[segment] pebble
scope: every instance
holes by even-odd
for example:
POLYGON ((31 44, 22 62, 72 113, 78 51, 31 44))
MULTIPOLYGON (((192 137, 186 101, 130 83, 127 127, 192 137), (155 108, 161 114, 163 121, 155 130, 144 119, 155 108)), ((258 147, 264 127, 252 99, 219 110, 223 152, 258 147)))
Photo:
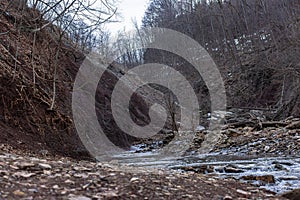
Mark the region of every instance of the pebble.
POLYGON ((38 190, 34 188, 35 189, 28 189, 28 192, 37 193, 38 191, 38 190))
POLYGON ((58 189, 61 188, 57 185, 55 185, 51 188, 56 189, 58 189))
POLYGON ((12 193, 17 196, 22 197, 26 195, 27 194, 19 190, 16 190, 12 193))
POLYGON ((39 167, 42 169, 52 169, 51 165, 43 163, 39 163, 38 166, 39 167))
POLYGON ((22 172, 17 172, 13 174, 13 176, 18 177, 28 178, 33 176, 37 174, 34 173, 22 172))
POLYGON ((270 150, 270 146, 265 146, 264 149, 265 152, 268 152, 270 150))
POLYGON ((139 180, 140 179, 136 177, 132 177, 130 180, 130 182, 134 182, 139 180))
POLYGON ((241 194, 247 196, 251 195, 251 193, 240 189, 237 189, 236 192, 241 194))
POLYGON ((20 163, 18 163, 17 166, 19 169, 24 170, 34 167, 36 165, 34 163, 22 162, 20 163))
POLYGON ((84 196, 73 196, 68 199, 70 200, 93 200, 91 198, 84 196))
POLYGON ((101 196, 103 196, 107 198, 109 198, 118 197, 118 193, 117 195, 116 191, 108 191, 101 193, 101 196))
POLYGON ((230 196, 227 195, 222 199, 227 200, 232 200, 234 199, 230 196))

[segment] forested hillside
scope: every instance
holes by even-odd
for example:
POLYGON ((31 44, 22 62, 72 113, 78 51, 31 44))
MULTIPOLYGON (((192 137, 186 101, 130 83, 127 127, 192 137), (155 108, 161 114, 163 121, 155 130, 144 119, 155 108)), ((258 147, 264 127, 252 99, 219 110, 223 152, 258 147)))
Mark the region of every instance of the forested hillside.
MULTIPOLYGON (((167 0, 151 0, 143 20, 143 27, 162 27, 174 29, 190 36, 206 48, 217 64, 225 81, 229 107, 250 108, 258 108, 275 112, 271 119, 281 119, 291 115, 299 116, 300 112, 299 107, 299 73, 300 65, 299 61, 300 49, 300 2, 295 0, 288 1, 276 0, 265 0, 251 1, 241 0, 209 1, 187 0, 183 1, 167 0)), ((164 62, 172 66, 177 66, 174 56, 162 51, 160 55, 152 51, 146 51, 145 56, 145 62, 154 60, 159 62, 164 62)), ((197 88, 207 95, 203 81, 197 88)), ((179 69, 186 68, 188 64, 181 60, 179 69)))

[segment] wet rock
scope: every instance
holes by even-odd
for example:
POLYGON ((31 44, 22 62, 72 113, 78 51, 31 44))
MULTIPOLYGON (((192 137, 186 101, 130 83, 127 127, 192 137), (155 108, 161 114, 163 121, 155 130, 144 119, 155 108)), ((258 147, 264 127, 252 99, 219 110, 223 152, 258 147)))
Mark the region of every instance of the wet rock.
POLYGON ((243 173, 244 171, 244 170, 231 167, 225 167, 224 170, 226 173, 243 173))
POLYGON ((207 169, 203 172, 208 173, 213 173, 214 171, 214 167, 210 165, 209 165, 205 168, 207 169))
POLYGON ((300 189, 297 189, 290 191, 283 194, 281 196, 290 200, 299 200, 300 198, 300 189))
POLYGON ((300 179, 296 176, 279 176, 278 179, 283 180, 298 180, 300 179))
POLYGON ((287 170, 284 166, 278 163, 277 162, 274 166, 275 169, 282 170, 287 170))
POLYGON ((241 169, 240 169, 233 165, 226 165, 228 166, 224 167, 224 171, 227 173, 242 173, 245 171, 241 169))
MULTIPOLYGON (((183 171, 190 172, 194 172, 198 173, 199 172, 199 168, 197 168, 189 166, 181 166, 183 167, 176 168, 174 169, 179 169, 183 171)), ((204 171, 200 172, 203 173, 203 172, 204 171)))
POLYGON ((260 176, 251 175, 247 176, 242 176, 241 179, 246 180, 253 180, 260 181, 266 183, 275 183, 275 179, 273 175, 266 175, 260 176))
POLYGON ((289 161, 285 162, 280 162, 280 164, 288 166, 292 166, 295 165, 291 162, 287 162, 289 161))
POLYGON ((214 171, 214 167, 209 165, 202 165, 198 166, 182 166, 178 168, 173 168, 175 169, 179 169, 183 171, 189 172, 202 173, 202 174, 213 173, 214 171))
POLYGON ((214 169, 215 171, 220 173, 224 173, 224 166, 215 166, 214 169))

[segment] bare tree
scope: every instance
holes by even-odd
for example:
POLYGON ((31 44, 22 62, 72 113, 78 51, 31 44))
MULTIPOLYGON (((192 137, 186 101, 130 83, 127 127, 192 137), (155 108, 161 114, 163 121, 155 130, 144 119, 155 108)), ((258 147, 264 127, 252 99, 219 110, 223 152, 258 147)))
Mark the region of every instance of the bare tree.
MULTIPOLYGON (((299 91, 295 86, 299 81, 299 45, 299 26, 300 6, 298 1, 264 0, 251 1, 241 0, 180 1, 180 2, 168 0, 152 0, 150 3, 143 20, 143 25, 147 27, 164 27, 171 28, 189 35, 198 41, 205 47, 216 61, 222 70, 225 80, 228 81, 227 90, 229 97, 229 104, 240 106, 268 107, 272 106, 281 107, 293 99, 299 91)), ((157 57, 153 51, 145 51, 146 63, 149 58, 157 57)), ((289 103, 289 107, 296 107, 295 104, 289 103)), ((161 57, 162 63, 165 57, 161 57)), ((289 109, 279 109, 282 110, 291 110, 289 109)))
POLYGON ((61 0, 57 1, 51 0, 31 0, 21 1, 40 11, 42 20, 36 21, 36 24, 32 31, 33 37, 33 43, 31 59, 34 85, 36 81, 35 63, 34 58, 36 55, 35 47, 37 34, 45 30, 50 31, 54 41, 56 41, 56 51, 54 55, 54 62, 50 62, 53 66, 53 91, 50 109, 54 109, 56 93, 57 72, 59 55, 62 52, 61 49, 62 44, 72 46, 77 49, 79 48, 85 53, 94 47, 98 37, 101 33, 102 28, 102 24, 108 22, 116 12, 116 10, 113 6, 114 0, 109 1, 107 0, 96 1, 90 0, 61 0))

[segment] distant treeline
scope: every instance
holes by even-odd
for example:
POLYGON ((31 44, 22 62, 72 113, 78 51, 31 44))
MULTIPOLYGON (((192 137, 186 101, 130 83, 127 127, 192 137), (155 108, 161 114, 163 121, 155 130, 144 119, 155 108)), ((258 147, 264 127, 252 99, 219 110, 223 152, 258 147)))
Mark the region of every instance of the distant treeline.
MULTIPOLYGON (((190 36, 199 42, 213 56, 219 67, 225 81, 230 106, 275 108, 277 111, 273 118, 283 118, 293 114, 296 115, 300 114, 298 107, 300 90, 299 86, 300 60, 300 0, 294 0, 285 1, 279 0, 223 0, 208 1, 190 0, 181 1, 173 0, 152 0, 149 4, 148 8, 143 19, 143 27, 161 27, 174 29, 190 36)), ((158 62, 157 52, 150 51, 146 51, 145 56, 145 62, 155 58, 158 62)), ((174 57, 166 53, 162 56, 165 61, 169 55, 169 64, 174 63, 174 57)))

